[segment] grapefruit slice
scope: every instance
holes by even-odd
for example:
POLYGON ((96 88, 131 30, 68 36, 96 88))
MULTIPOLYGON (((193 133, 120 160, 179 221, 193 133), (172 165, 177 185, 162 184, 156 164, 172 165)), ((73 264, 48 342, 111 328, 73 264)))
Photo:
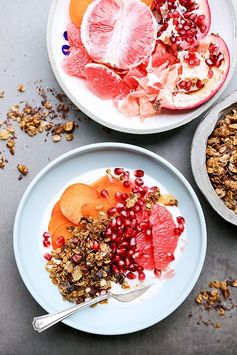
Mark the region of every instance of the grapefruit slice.
POLYGON ((156 41, 157 29, 157 23, 150 9, 145 3, 135 0, 94 0, 88 7, 83 18, 81 28, 81 39, 90 57, 96 62, 108 64, 113 67, 122 69, 126 69, 137 66, 146 60, 154 49, 156 41))
POLYGON ((80 78, 85 78, 85 66, 89 63, 91 63, 91 60, 84 48, 85 47, 81 46, 79 47, 75 47, 71 48, 69 56, 65 57, 63 64, 64 69, 67 74, 71 76, 74 76, 80 78))
POLYGON ((125 97, 129 92, 129 88, 125 84, 118 74, 117 74, 111 69, 101 64, 96 64, 92 63, 85 66, 85 73, 87 81, 87 85, 90 90, 97 96, 102 99, 106 100, 107 99, 113 99, 118 96, 125 97))
POLYGON ((155 267, 159 270, 165 270, 173 259, 173 254, 177 246, 178 241, 178 237, 176 236, 174 231, 176 226, 171 213, 167 210, 164 206, 156 205, 152 211, 150 217, 150 222, 152 226, 152 231, 153 239, 152 237, 153 245, 154 259, 155 267))
POLYGON ((145 236, 145 235, 141 233, 142 234, 137 235, 136 239, 137 245, 137 250, 141 251, 142 253, 142 255, 136 258, 135 261, 140 265, 144 267, 144 269, 149 270, 150 270, 154 269, 155 265, 153 252, 153 248, 152 237, 150 236, 145 236))

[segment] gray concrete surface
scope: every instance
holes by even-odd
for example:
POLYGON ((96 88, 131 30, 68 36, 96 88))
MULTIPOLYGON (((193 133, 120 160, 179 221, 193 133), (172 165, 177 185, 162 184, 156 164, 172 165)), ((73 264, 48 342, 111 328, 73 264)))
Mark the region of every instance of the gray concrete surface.
MULTIPOLYGON (((81 113, 80 129, 75 133, 75 139, 71 142, 54 144, 49 140, 45 143, 42 136, 32 139, 20 134, 17 140, 17 151, 15 157, 10 159, 6 169, 0 172, 0 355, 60 354, 101 355, 184 354, 237 354, 237 337, 236 310, 221 319, 222 327, 217 330, 210 327, 196 325, 200 312, 194 301, 195 294, 207 285, 208 279, 223 279, 229 276, 237 278, 237 232, 236 228, 222 220, 207 203, 195 185, 190 169, 190 148, 193 135, 199 119, 183 127, 164 134, 148 136, 134 136, 105 130, 97 124, 86 119, 81 113), (15 215, 21 196, 32 179, 48 162, 63 153, 78 146, 101 141, 116 141, 136 144, 158 153, 176 166, 190 182, 199 196, 206 218, 208 230, 208 248, 206 260, 200 279, 191 294, 179 309, 161 323, 141 332, 124 336, 106 337, 92 335, 80 332, 60 324, 40 335, 33 330, 31 323, 33 316, 40 315, 43 311, 31 296, 22 282, 15 263, 12 244, 12 229, 15 215), (21 162, 30 167, 29 175, 18 182, 16 165, 21 162), (194 317, 188 317, 191 310, 194 317)), ((22 99, 37 99, 34 82, 42 79, 42 86, 59 89, 50 67, 45 44, 45 30, 50 1, 22 0, 0 0, 0 91, 5 89, 5 99, 0 99, 0 117, 4 118, 8 108, 22 99), (23 94, 17 93, 16 88, 19 83, 24 83, 27 91, 23 94)), ((226 93, 237 89, 237 71, 226 93)), ((0 152, 4 144, 0 142, 0 152)), ((237 302, 237 293, 234 298, 237 302)), ((209 315, 203 314, 208 319, 209 315)))

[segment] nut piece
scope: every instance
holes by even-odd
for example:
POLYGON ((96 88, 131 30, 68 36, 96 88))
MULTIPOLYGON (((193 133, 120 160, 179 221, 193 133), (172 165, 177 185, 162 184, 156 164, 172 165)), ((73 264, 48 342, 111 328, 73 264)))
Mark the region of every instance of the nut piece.
POLYGON ((24 175, 24 176, 28 174, 28 168, 24 165, 22 165, 18 164, 17 167, 18 171, 23 175, 24 175))
POLYGON ((0 130, 0 140, 7 140, 11 135, 11 133, 7 130, 0 130))
POLYGON ((19 84, 17 88, 18 92, 22 93, 25 92, 25 88, 23 84, 19 84))
POLYGON ((3 98, 4 98, 5 91, 4 93, 4 91, 0 91, 0 99, 3 98))
POLYGON ((59 135, 53 135, 52 138, 53 142, 59 142, 61 140, 61 136, 59 135))
POLYGON ((7 161, 6 160, 3 156, 0 156, 0 169, 4 169, 6 165, 7 161))
POLYGON ((63 128, 65 132, 69 133, 73 131, 75 126, 74 121, 68 121, 64 124, 63 128))

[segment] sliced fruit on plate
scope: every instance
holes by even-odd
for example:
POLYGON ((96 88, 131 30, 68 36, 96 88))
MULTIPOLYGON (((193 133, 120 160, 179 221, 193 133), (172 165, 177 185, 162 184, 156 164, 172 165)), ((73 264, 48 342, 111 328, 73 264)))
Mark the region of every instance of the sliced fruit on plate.
POLYGON ((198 46, 190 48, 189 50, 179 52, 178 54, 182 67, 182 71, 170 73, 167 84, 164 89, 161 90, 157 97, 157 100, 161 106, 170 109, 182 110, 183 109, 191 109, 202 104, 214 96, 221 88, 228 74, 230 66, 230 55, 226 44, 222 38, 213 34, 201 40, 198 46))
POLYGON ((82 206, 82 215, 87 218, 91 217, 95 219, 98 219, 100 215, 101 211, 102 212, 106 214, 109 208, 113 207, 114 205, 114 200, 109 200, 100 198, 90 202, 86 203, 82 206))
POLYGON ((73 226, 75 225, 69 223, 65 223, 58 227, 52 235, 52 245, 53 249, 56 249, 60 247, 60 245, 58 243, 58 237, 63 237, 65 241, 70 239, 72 235, 72 234, 68 229, 68 227, 73 226))
POLYGON ((154 49, 157 35, 157 23, 151 11, 148 6, 142 2, 135 0, 94 0, 88 7, 83 18, 81 28, 81 39, 88 53, 93 60, 97 62, 104 63, 116 68, 125 69, 137 66, 147 59, 154 49))
POLYGON ((82 20, 84 14, 86 10, 89 5, 93 0, 71 0, 69 10, 71 19, 74 24, 78 27, 80 27, 82 20))
POLYGON ((67 37, 70 47, 79 47, 83 46, 82 42, 81 41, 81 37, 80 28, 76 27, 73 23, 69 23, 67 26, 67 37))
POLYGON ((143 266, 146 270, 150 270, 154 269, 155 265, 154 259, 153 248, 152 238, 151 236, 147 236, 141 233, 136 237, 137 246, 137 250, 142 253, 134 260, 138 263, 138 264, 143 266))
POLYGON ((70 53, 69 56, 65 57, 63 64, 64 69, 67 74, 71 76, 74 76, 80 78, 84 78, 86 77, 85 72, 85 66, 90 63, 92 62, 90 58, 82 45, 79 47, 74 47, 70 49, 70 53))
POLYGON ((155 0, 154 5, 159 15, 159 21, 161 24, 158 34, 158 38, 167 44, 172 46, 176 49, 185 49, 190 47, 190 45, 194 45, 196 41, 206 36, 209 31, 211 23, 211 14, 208 2, 207 0, 155 0))
POLYGON ((56 213, 60 211, 61 213, 60 206, 60 201, 57 201, 53 208, 51 213, 51 217, 55 215, 56 213))
POLYGON ((65 190, 61 197, 60 202, 60 208, 64 216, 70 221, 75 224, 79 224, 81 217, 83 217, 81 209, 82 205, 88 202, 98 199, 99 196, 97 191, 89 185, 78 183, 70 186, 65 190))
POLYGON ((117 74, 111 69, 102 64, 96 64, 92 63, 85 66, 85 73, 87 81, 87 85, 90 90, 97 96, 102 99, 112 99, 118 96, 125 97, 129 92, 129 88, 125 84, 118 74, 117 74))
POLYGON ((63 215, 61 211, 58 211, 52 216, 49 222, 48 229, 48 230, 52 235, 58 227, 65 223, 70 224, 70 221, 63 215))
POLYGON ((155 268, 159 270, 165 270, 168 266, 171 261, 174 260, 174 253, 177 246, 178 241, 178 237, 175 233, 175 228, 176 226, 171 213, 164 206, 156 205, 152 211, 150 218, 150 222, 152 226, 152 238, 155 268))

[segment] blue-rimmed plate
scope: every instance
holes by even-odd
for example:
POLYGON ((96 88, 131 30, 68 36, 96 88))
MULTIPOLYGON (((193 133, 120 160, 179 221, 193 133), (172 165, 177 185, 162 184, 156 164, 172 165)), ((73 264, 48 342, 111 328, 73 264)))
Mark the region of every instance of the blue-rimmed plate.
POLYGON ((28 187, 20 203, 15 220, 14 231, 14 249, 17 265, 22 278, 29 291, 38 303, 48 312, 55 312, 71 306, 63 300, 56 287, 51 282, 45 268, 45 260, 43 259, 42 232, 46 228, 51 208, 66 186, 75 181, 88 181, 95 180, 107 167, 121 166, 131 169, 142 168, 145 172, 149 183, 161 186, 163 190, 175 195, 179 202, 179 213, 185 217, 186 223, 186 233, 178 246, 176 261, 172 265, 174 277, 161 281, 153 276, 152 280, 153 286, 142 298, 126 304, 113 301, 108 304, 86 309, 64 321, 65 324, 80 330, 92 333, 108 335, 130 333, 146 328, 162 320, 174 311, 186 298, 194 286, 199 276, 204 262, 206 250, 206 228, 203 213, 199 202, 193 190, 181 173, 163 158, 147 150, 135 146, 118 143, 99 143, 76 149, 63 155, 52 162, 40 172, 28 187))

